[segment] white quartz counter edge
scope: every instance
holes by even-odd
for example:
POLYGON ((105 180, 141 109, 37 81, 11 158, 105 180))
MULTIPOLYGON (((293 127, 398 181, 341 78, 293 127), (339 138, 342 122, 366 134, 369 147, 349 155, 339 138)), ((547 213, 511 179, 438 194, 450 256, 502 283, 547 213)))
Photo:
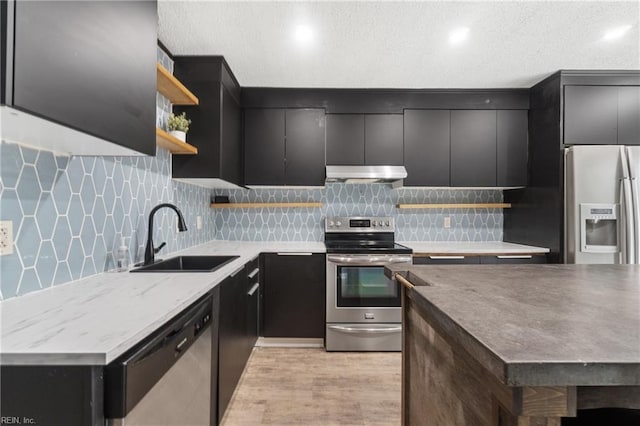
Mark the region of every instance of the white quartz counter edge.
POLYGON ((259 242, 215 241, 183 251, 179 254, 218 255, 236 255, 241 256, 213 273, 105 273, 23 296, 0 303, 0 365, 34 365, 38 364, 61 365, 103 365, 108 364, 208 292, 229 275, 263 252, 325 252, 324 244, 317 242, 259 242))
POLYGON ((503 242, 404 242, 400 241, 399 243, 413 249, 414 254, 458 254, 462 255, 467 254, 471 255, 486 254, 510 254, 514 255, 521 254, 541 254, 548 253, 550 249, 546 248, 503 242))

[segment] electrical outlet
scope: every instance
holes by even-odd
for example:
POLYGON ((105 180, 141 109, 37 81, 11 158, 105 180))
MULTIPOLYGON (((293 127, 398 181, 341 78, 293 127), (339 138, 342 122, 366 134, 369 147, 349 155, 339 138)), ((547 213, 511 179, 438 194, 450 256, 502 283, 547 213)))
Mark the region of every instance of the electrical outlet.
POLYGON ((8 255, 13 253, 13 230, 12 221, 0 221, 0 255, 8 255))
POLYGON ((202 224, 202 216, 197 216, 196 219, 196 228, 197 230, 201 230, 203 225, 202 224))
POLYGON ((451 228, 451 217, 447 216, 448 217, 444 217, 444 221, 443 226, 446 230, 447 229, 451 228))

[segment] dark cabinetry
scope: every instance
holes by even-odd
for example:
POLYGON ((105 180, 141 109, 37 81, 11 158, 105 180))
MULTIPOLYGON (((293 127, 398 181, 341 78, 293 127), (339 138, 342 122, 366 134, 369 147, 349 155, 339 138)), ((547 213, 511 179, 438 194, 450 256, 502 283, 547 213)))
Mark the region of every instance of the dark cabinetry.
POLYGON ((564 91, 565 100, 564 107, 564 144, 615 144, 617 140, 617 130, 618 88, 614 86, 565 86, 564 91))
POLYGON ((640 86, 625 86, 618 88, 618 144, 627 145, 640 145, 640 86))
POLYGON ((639 86, 594 86, 568 85, 564 88, 564 143, 568 145, 577 144, 614 144, 635 145, 640 144, 640 91, 639 86))
POLYGON ((451 111, 451 186, 471 187, 478 186, 484 187, 496 186, 497 182, 496 155, 496 111, 486 110, 451 111))
POLYGON ((263 336, 271 337, 324 338, 325 318, 325 289, 326 263, 324 254, 298 253, 284 253, 280 254, 263 254, 263 308, 263 336))
POLYGON ((315 186, 324 184, 325 170, 325 115, 322 109, 245 109, 245 184, 250 185, 294 185, 315 186))
POLYGON ((404 117, 404 161, 408 176, 404 181, 405 186, 450 186, 450 110, 405 110, 404 117))
POLYGON ((405 180, 406 186, 417 186, 492 187, 525 186, 527 182, 527 165, 528 123, 527 110, 405 110, 404 119, 404 161, 408 176, 405 180))
POLYGON ((246 309, 247 303, 246 278, 244 267, 239 269, 220 284, 220 301, 218 371, 218 422, 222 418, 244 369, 247 359, 247 314, 246 309))
MULTIPOLYGON (((3 43, 9 43, 7 51, 12 54, 3 69, 3 103, 31 114, 144 154, 155 155, 156 75, 157 16, 156 1, 90 2, 75 2, 55 1, 47 2, 17 1, 3 4, 3 9, 9 7, 9 13, 3 15, 2 27, 6 27, 8 22, 14 24, 14 34, 3 32, 3 43)), ((76 148, 66 144, 64 150, 90 155, 104 152, 86 145, 76 148)))
POLYGON ((497 186, 501 187, 518 186, 523 186, 527 185, 528 147, 528 111, 524 110, 497 110, 497 186))
POLYGON ((327 119, 327 151, 326 156, 328 165, 403 165, 403 116, 399 114, 328 114, 327 119))
POLYGON ((326 119, 326 163, 330 165, 360 165, 364 164, 365 156, 365 134, 364 115, 360 114, 327 114, 326 119))
POLYGON ((201 56, 197 57, 177 57, 175 63, 175 75, 200 99, 199 107, 175 107, 175 113, 185 112, 192 121, 188 135, 188 142, 198 148, 198 156, 173 156, 172 176, 175 178, 208 180, 209 186, 215 187, 219 180, 239 185, 243 185, 243 173, 241 125, 240 88, 223 58, 219 56, 201 56))
POLYGON ((399 114, 373 114, 365 116, 365 165, 403 165, 404 161, 403 152, 403 116, 399 114))
POLYGON ((260 291, 258 258, 256 258, 232 274, 218 286, 220 290, 220 303, 218 349, 218 364, 217 368, 218 376, 218 410, 217 414, 218 422, 222 419, 258 338, 258 310, 260 291))

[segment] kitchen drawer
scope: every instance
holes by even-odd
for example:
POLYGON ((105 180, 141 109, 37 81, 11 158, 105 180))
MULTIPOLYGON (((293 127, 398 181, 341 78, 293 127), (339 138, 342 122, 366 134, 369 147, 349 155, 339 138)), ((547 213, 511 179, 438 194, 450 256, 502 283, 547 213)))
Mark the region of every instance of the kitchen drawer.
POLYGON ((413 256, 413 264, 419 265, 440 264, 480 264, 480 256, 471 256, 449 255, 431 255, 429 256, 413 256))
POLYGON ((480 257, 480 263, 483 264, 543 264, 548 263, 547 260, 546 255, 542 254, 537 254, 535 255, 505 255, 483 256, 480 257))

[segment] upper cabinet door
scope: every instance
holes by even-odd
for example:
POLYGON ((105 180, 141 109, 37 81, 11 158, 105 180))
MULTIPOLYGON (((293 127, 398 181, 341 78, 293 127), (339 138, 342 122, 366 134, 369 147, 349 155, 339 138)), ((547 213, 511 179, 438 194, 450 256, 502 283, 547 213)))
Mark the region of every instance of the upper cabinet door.
POLYGON ((614 86, 565 86, 564 91, 564 144, 617 144, 618 113, 618 88, 614 86))
POLYGON ((526 186, 527 182, 528 136, 528 110, 497 110, 497 186, 501 187, 520 186, 526 186))
POLYGON ((284 165, 285 151, 285 109, 245 109, 245 185, 285 185, 285 169, 284 165))
POLYGON ((326 114, 326 165, 365 165, 365 134, 364 115, 360 114, 326 114))
MULTIPOLYGON (((232 183, 240 185, 243 184, 243 165, 241 131, 241 109, 240 105, 224 85, 220 85, 220 90, 222 98, 222 114, 220 121, 222 125, 222 136, 219 149, 220 153, 220 178, 232 183)), ((217 140, 211 141, 215 144, 217 140)))
POLYGON ((487 187, 496 186, 497 181, 496 174, 496 110, 456 110, 451 112, 451 185, 461 187, 487 187))
POLYGON ((15 5, 15 26, 13 84, 13 104, 16 108, 146 154, 155 155, 157 13, 155 1, 92 1, 88 2, 66 1, 17 1, 15 5))
POLYGON ((286 151, 285 156, 286 160, 285 179, 287 185, 316 186, 324 186, 325 176, 325 114, 323 109, 287 109, 286 114, 286 151))
POLYGON ((450 110, 404 110, 404 162, 408 175, 404 182, 404 186, 450 186, 450 110))
POLYGON ((618 87, 618 144, 625 145, 640 145, 640 87, 634 86, 628 87, 618 87))
POLYGON ((403 115, 399 114, 373 114, 369 115, 365 115, 365 165, 403 165, 404 161, 403 148, 403 115))

